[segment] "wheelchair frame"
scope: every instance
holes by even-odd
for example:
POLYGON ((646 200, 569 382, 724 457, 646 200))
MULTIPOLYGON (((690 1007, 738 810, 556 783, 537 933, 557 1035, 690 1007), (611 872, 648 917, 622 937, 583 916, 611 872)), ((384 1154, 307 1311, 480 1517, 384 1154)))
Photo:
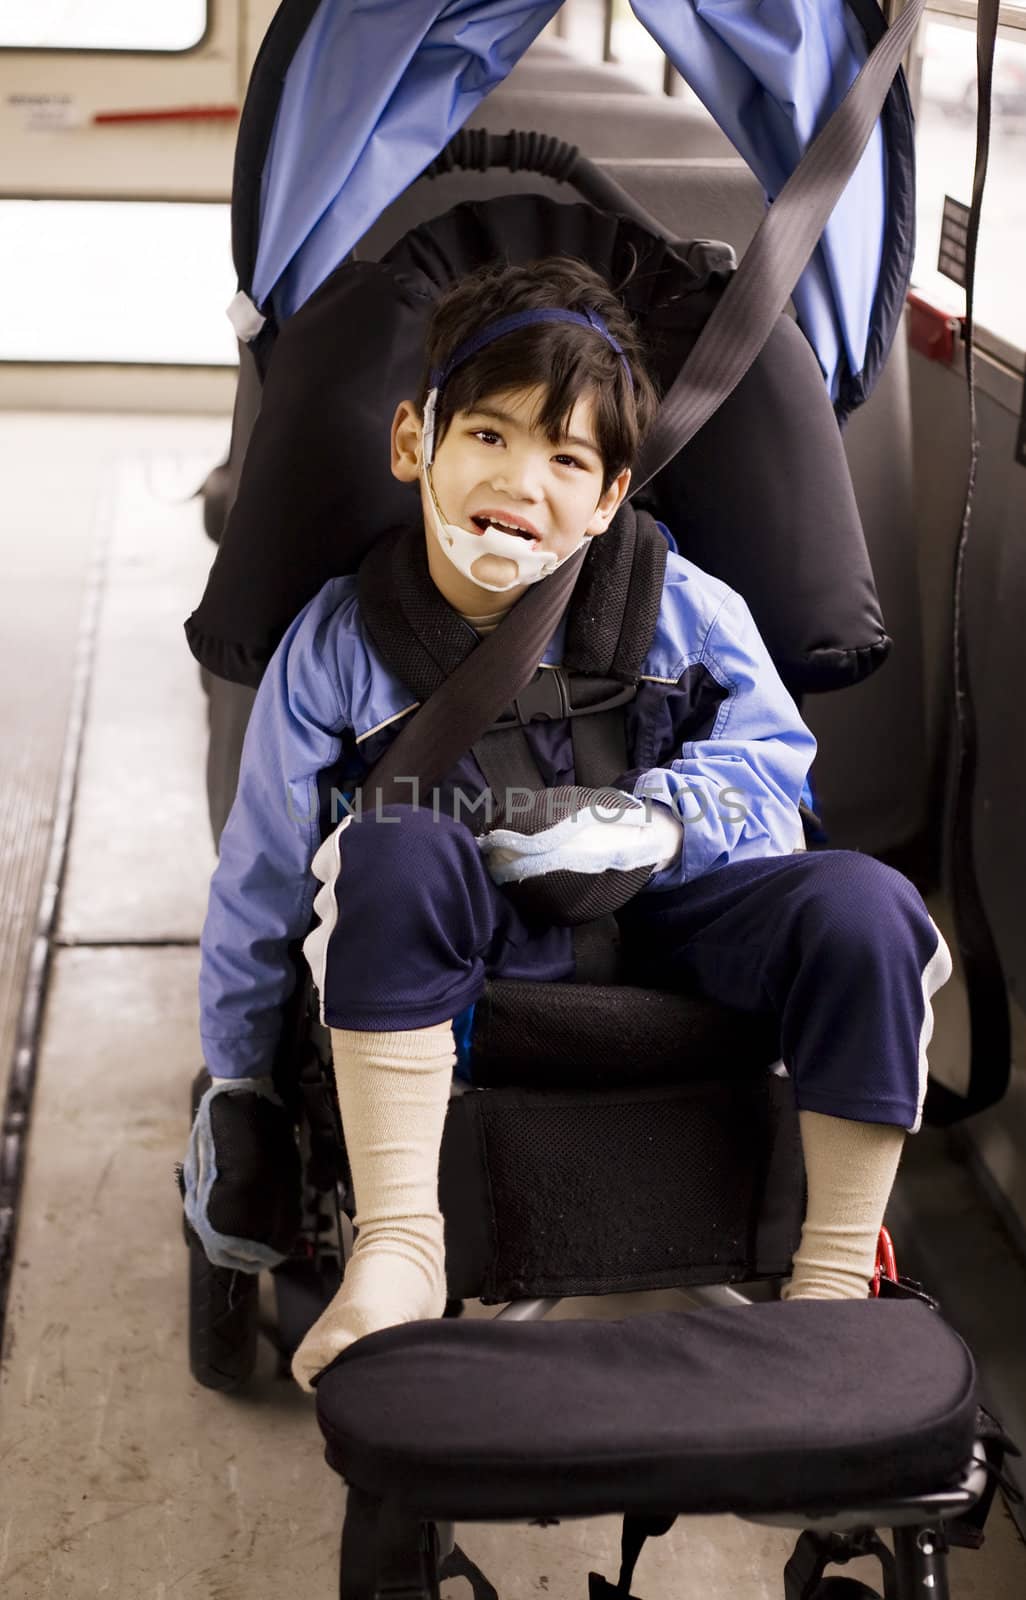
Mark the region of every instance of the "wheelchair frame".
MULTIPOLYGON (((969 1526, 952 1526, 979 1507, 984 1519, 997 1484, 990 1482, 986 1453, 974 1455, 958 1488, 852 1508, 843 1512, 731 1513, 752 1524, 800 1530, 798 1539, 784 1572, 783 1600, 920 1600, 925 1590, 933 1600, 949 1600, 947 1554, 951 1545, 973 1546, 983 1541, 969 1526), (856 1581, 826 1575, 826 1569, 869 1555, 880 1562, 883 1594, 856 1581), (893 1554, 880 1537, 880 1528, 892 1532, 893 1554)), ((405 1517, 399 1507, 350 1484, 343 1527, 339 1600, 440 1600, 439 1582, 451 1577, 465 1576, 472 1585, 474 1600, 498 1600, 497 1591, 456 1543, 445 1556, 440 1547, 452 1537, 452 1524, 405 1517)), ((589 1573, 589 1600, 630 1600, 631 1581, 644 1538, 668 1532, 678 1517, 624 1515, 623 1562, 616 1586, 596 1573, 589 1573)), ((696 1306, 744 1305, 754 1303, 738 1291, 722 1284, 679 1291, 696 1306)), ((560 1301, 557 1297, 514 1302, 497 1312, 495 1320, 535 1321, 543 1319, 560 1301)), ((543 1526, 587 1518, 552 1517, 528 1519, 543 1526)), ((528 1518, 488 1518, 516 1524, 528 1518)))
MULTIPOLYGON (((826 1568, 871 1555, 881 1563, 882 1600, 918 1600, 926 1589, 934 1600, 948 1600, 947 1554, 951 1544, 976 1546, 1000 1475, 980 1438, 960 1486, 941 1492, 827 1512, 735 1513, 745 1522, 798 1530, 799 1537, 784 1572, 784 1600, 881 1600, 881 1593, 847 1578, 827 1575, 826 1568), (880 1537, 881 1528, 893 1532, 893 1554, 880 1537)), ((301 1114, 299 1118, 304 1156, 304 1181, 315 1198, 302 1235, 303 1248, 273 1273, 279 1316, 278 1331, 263 1326, 278 1351, 280 1375, 287 1375, 291 1354, 334 1290, 335 1250, 342 1275, 348 1254, 340 1223, 344 1211, 351 1221, 355 1209, 342 1138, 331 1151, 331 1135, 341 1135, 337 1107, 315 1031, 300 1076, 301 1114), (330 1226, 321 1207, 329 1191, 335 1200, 337 1235, 321 1247, 321 1237, 330 1226)), ((497 1591, 455 1541, 453 1523, 405 1516, 400 1507, 349 1484, 342 1533, 339 1600, 440 1600, 439 1582, 461 1576, 470 1582, 475 1600, 498 1600, 497 1591)), ((190 1355, 196 1380, 216 1389, 238 1388, 251 1376, 256 1357, 256 1277, 243 1287, 249 1297, 237 1301, 239 1274, 210 1268, 214 1313, 234 1311, 240 1358, 226 1365, 222 1343, 219 1362, 206 1377, 195 1364, 209 1349, 191 1328, 190 1355)), ((616 1587, 594 1571, 589 1574, 589 1600, 629 1597, 632 1574, 645 1538, 668 1532, 677 1516, 643 1517, 628 1513, 624 1517, 623 1563, 616 1587)), ((754 1305, 750 1296, 724 1283, 679 1287, 677 1292, 693 1307, 754 1305)), ((542 1321, 566 1295, 513 1300, 496 1312, 496 1320, 542 1321)), ((459 1316, 464 1302, 450 1299, 445 1316, 459 1316)), ((586 1518, 530 1518, 544 1525, 586 1518)), ((199 1074, 192 1093, 201 1093, 205 1074, 199 1074)), ((203 1254, 197 1241, 190 1239, 191 1255, 203 1254)), ((516 1524, 525 1518, 492 1519, 516 1524)))

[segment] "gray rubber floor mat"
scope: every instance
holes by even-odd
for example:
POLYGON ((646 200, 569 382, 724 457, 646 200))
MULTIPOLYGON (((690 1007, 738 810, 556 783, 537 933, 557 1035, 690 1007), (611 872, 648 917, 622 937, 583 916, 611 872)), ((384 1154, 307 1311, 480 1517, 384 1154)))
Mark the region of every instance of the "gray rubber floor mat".
POLYGON ((223 444, 223 427, 209 419, 177 420, 165 444, 121 458, 113 474, 114 499, 101 621, 92 660, 88 718, 84 734, 58 932, 61 944, 197 941, 203 923, 209 881, 215 862, 207 818, 204 774, 207 752, 205 709, 197 665, 188 651, 181 623, 201 595, 214 549, 202 531, 200 501, 190 497, 223 444))
POLYGON ((0 472, 4 486, 4 515, 0 522, 0 780, 0 1085, 5 1089, 30 960, 51 837, 80 630, 91 568, 101 547, 103 524, 102 487, 109 468, 93 428, 74 418, 6 414, 0 417, 0 472))
POLYGON ((55 833, 70 830, 68 882, 61 887, 59 937, 75 942, 197 936, 213 857, 197 826, 203 819, 203 732, 192 705, 182 706, 182 673, 192 682, 195 673, 181 634, 181 622, 200 587, 210 550, 201 536, 199 504, 188 499, 226 443, 227 422, 223 419, 20 414, 0 414, 0 465, 4 486, 4 516, 0 525, 0 1016, 0 1094, 5 1094, 33 959, 45 883, 51 906, 62 862, 51 858, 55 833), (160 751, 159 727, 182 716, 197 721, 191 762, 176 762, 155 792, 135 793, 133 783, 160 751), (125 855, 126 842, 145 839, 144 829, 131 827, 129 815, 142 807, 163 836, 170 906, 141 876, 138 844, 125 855), (68 722, 76 714, 95 737, 85 737, 74 798, 58 791, 71 778, 82 731, 68 722), (148 652, 127 650, 124 635, 132 627, 149 640, 148 652))

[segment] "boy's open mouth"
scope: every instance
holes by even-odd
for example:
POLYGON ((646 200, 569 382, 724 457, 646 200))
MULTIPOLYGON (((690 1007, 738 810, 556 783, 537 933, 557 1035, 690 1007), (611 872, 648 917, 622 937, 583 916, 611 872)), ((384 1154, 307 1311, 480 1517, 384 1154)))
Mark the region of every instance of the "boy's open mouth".
POLYGON ((491 525, 500 531, 516 535, 532 542, 536 542, 540 536, 532 526, 520 519, 501 518, 497 515, 486 512, 473 515, 471 521, 483 534, 491 525))

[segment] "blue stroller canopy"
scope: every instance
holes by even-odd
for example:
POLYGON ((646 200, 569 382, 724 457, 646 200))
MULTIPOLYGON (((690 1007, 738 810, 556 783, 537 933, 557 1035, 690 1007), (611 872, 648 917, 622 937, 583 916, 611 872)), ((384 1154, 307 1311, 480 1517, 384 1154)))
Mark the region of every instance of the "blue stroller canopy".
MULTIPOLYGON (((233 243, 240 288, 263 314, 281 322, 305 303, 385 210, 431 162, 559 10, 560 0, 395 0, 384 6, 350 0, 283 0, 255 67, 240 131, 233 205, 233 243)), ((632 0, 633 9, 755 173, 771 203, 851 84, 886 25, 873 0, 632 0)), ((899 73, 869 144, 793 294, 798 322, 815 350, 832 399, 844 396, 843 411, 867 397, 890 346, 910 277, 914 238, 913 124, 905 84, 899 73)))

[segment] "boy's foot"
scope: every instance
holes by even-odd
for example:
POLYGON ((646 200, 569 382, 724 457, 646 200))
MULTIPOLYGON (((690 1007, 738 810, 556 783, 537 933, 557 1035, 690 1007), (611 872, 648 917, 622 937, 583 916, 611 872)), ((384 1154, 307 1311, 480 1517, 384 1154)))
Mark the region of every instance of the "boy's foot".
POLYGON ((425 1218, 414 1239, 404 1228, 401 1253, 395 1249, 391 1240, 359 1238, 337 1294, 300 1343, 292 1362, 292 1374, 303 1389, 312 1393, 312 1379, 356 1340, 379 1330, 412 1321, 440 1318, 446 1307, 447 1293, 441 1217, 436 1228, 425 1218))

